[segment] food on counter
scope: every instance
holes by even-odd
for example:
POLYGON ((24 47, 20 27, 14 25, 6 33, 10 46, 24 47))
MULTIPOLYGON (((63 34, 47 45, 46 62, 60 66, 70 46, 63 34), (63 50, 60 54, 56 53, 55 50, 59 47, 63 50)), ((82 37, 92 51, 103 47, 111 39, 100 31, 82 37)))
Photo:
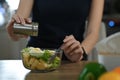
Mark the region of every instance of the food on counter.
POLYGON ((99 76, 100 76, 107 71, 105 67, 101 64, 96 62, 91 62, 87 64, 86 64, 79 76, 78 80, 98 80, 99 76))
POLYGON ((99 77, 99 80, 120 80, 120 67, 116 67, 110 71, 107 72, 103 74, 99 77))
POLYGON ((113 71, 108 71, 110 72, 107 72, 100 76, 98 80, 120 80, 120 74, 113 71))
POLYGON ((24 65, 27 69, 34 70, 52 70, 57 68, 57 66, 58 68, 61 62, 61 57, 57 56, 55 58, 52 63, 49 63, 49 58, 54 55, 56 51, 54 50, 45 49, 43 50, 39 48, 30 47, 26 47, 28 48, 25 48, 21 51, 22 55, 22 60, 24 65))
POLYGON ((112 71, 119 73, 120 76, 120 66, 117 67, 115 67, 112 71))

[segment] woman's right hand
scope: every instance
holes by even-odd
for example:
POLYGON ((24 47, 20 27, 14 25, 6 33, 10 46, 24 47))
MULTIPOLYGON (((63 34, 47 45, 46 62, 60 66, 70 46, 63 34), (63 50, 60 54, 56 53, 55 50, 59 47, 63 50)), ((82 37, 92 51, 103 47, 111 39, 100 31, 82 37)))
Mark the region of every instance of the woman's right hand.
POLYGON ((15 14, 14 14, 11 20, 8 24, 6 28, 8 33, 12 40, 17 41, 21 38, 25 38, 29 36, 25 35, 21 35, 15 34, 14 35, 13 28, 14 23, 24 24, 23 25, 26 23, 31 23, 31 19, 29 18, 26 19, 19 15, 15 14))

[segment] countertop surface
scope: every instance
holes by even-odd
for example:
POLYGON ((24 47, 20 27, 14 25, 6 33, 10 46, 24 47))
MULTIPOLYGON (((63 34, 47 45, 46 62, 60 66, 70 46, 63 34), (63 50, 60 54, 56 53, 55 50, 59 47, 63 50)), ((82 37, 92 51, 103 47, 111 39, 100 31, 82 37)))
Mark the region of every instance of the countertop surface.
POLYGON ((0 80, 78 80, 78 75, 79 77, 80 73, 85 65, 86 64, 90 61, 83 61, 75 63, 74 63, 63 61, 62 64, 57 70, 49 72, 43 73, 37 72, 33 72, 25 68, 24 67, 22 63, 22 60, 0 60, 0 80))

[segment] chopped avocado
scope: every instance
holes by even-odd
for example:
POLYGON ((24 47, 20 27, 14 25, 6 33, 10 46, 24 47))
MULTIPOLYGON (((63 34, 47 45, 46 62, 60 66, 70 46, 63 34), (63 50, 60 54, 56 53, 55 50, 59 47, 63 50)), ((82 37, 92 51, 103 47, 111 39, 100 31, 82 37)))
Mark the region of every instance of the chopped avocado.
POLYGON ((44 52, 42 56, 40 58, 47 62, 48 62, 49 59, 52 55, 49 50, 45 50, 42 52, 44 52))

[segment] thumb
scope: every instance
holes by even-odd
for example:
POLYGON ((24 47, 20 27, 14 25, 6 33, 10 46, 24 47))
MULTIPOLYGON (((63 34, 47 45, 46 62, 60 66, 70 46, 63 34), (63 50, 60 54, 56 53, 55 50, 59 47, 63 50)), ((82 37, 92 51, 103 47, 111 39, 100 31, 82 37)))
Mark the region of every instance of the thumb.
POLYGON ((13 19, 10 21, 11 22, 7 24, 6 29, 8 32, 8 33, 12 34, 10 33, 14 33, 12 32, 13 30, 13 26, 15 21, 13 19))
POLYGON ((9 23, 8 25, 7 23, 6 29, 8 33, 8 34, 11 38, 12 40, 17 41, 19 38, 14 34, 13 30, 13 26, 15 21, 12 19, 9 23))
POLYGON ((32 22, 31 18, 27 18, 25 19, 26 23, 31 23, 32 22))

